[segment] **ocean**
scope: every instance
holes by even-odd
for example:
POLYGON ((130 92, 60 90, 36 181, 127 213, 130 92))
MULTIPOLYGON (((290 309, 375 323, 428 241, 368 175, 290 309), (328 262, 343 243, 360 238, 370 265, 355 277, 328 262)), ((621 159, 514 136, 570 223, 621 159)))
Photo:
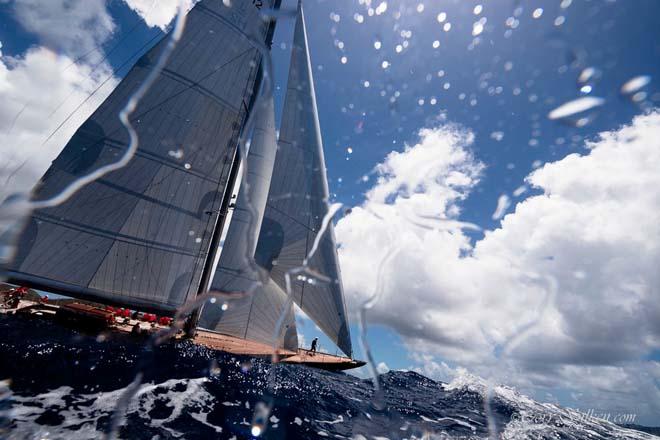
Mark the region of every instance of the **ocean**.
POLYGON ((168 344, 153 348, 126 336, 99 337, 84 335, 47 321, 0 315, 0 403, 0 437, 10 439, 84 439, 103 438, 111 430, 117 405, 139 372, 143 383, 127 404, 124 417, 117 418, 116 438, 133 439, 285 439, 345 438, 356 439, 484 439, 493 431, 501 439, 651 439, 657 437, 552 405, 538 403, 506 387, 495 387, 488 408, 484 405, 488 390, 484 382, 467 374, 449 383, 437 382, 414 372, 394 371, 381 375, 382 393, 375 394, 372 381, 344 373, 333 373, 301 366, 278 364, 220 353, 187 343, 168 344))

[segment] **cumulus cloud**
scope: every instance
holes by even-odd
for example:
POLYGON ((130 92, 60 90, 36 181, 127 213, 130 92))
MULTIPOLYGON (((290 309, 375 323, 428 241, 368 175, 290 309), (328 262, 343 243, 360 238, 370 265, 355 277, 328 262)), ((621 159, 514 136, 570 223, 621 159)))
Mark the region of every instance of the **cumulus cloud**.
POLYGON ((158 27, 165 30, 169 24, 177 14, 179 4, 182 3, 186 10, 190 10, 195 3, 200 0, 124 0, 127 5, 143 18, 146 24, 151 27, 158 27))
POLYGON ((75 57, 90 53, 90 57, 94 52, 99 59, 101 52, 99 46, 109 39, 115 29, 115 23, 106 8, 106 0, 50 0, 46 2, 38 0, 15 0, 13 7, 16 19, 25 29, 39 37, 42 44, 52 49, 75 57))
POLYGON ((108 65, 102 65, 95 69, 87 65, 74 64, 71 58, 57 54, 44 47, 35 47, 18 57, 6 56, 0 50, 0 159, 0 201, 10 193, 29 191, 76 130, 118 83, 108 65), (48 136, 84 101, 104 82, 105 83, 56 133, 48 142, 44 143, 48 136))
POLYGON ((24 29, 37 37, 41 45, 32 47, 22 54, 11 56, 2 53, 0 44, 0 174, 0 201, 11 193, 29 191, 79 126, 103 100, 117 84, 110 66, 103 59, 102 45, 112 36, 116 26, 106 7, 106 0, 55 0, 44 2, 33 0, 8 0, 15 19, 24 29))
MULTIPOLYGON (((543 192, 519 202, 512 213, 504 216, 498 229, 485 232, 484 237, 473 244, 461 228, 447 226, 460 223, 460 203, 478 183, 484 167, 469 153, 473 139, 470 132, 454 127, 421 130, 418 143, 390 156, 377 168, 379 178, 363 204, 339 221, 336 229, 345 287, 349 300, 358 305, 375 287, 378 268, 384 261, 381 297, 369 314, 369 320, 391 326, 403 335, 413 352, 430 354, 487 374, 489 367, 506 358, 524 373, 515 379, 534 387, 559 378, 568 386, 594 388, 580 377, 591 369, 606 381, 623 374, 630 378, 640 359, 660 347, 659 263, 660 259, 660 151, 660 113, 635 117, 632 123, 588 143, 584 154, 573 154, 538 169, 528 176, 525 183, 543 192)), ((640 382, 628 382, 627 392, 640 391, 640 382)), ((420 364, 433 368, 433 356, 420 364)), ((656 392, 652 397, 657 404, 660 398, 656 392)))

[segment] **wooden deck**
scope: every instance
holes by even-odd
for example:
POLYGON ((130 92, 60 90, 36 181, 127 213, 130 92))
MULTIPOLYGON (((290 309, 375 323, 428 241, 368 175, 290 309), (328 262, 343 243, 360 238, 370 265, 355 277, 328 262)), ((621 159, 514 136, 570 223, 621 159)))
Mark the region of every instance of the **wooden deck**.
MULTIPOLYGON (((327 370, 338 371, 362 367, 366 363, 348 358, 320 352, 312 353, 311 351, 300 348, 296 351, 281 349, 274 350, 271 345, 199 329, 191 340, 194 343, 211 349, 234 354, 275 360, 273 356, 277 356, 277 361, 289 364, 299 364, 327 370)), ((59 306, 42 304, 22 300, 16 309, 0 309, 0 313, 7 314, 20 313, 39 318, 56 318, 59 306)), ((116 323, 108 327, 107 330, 125 334, 131 334, 135 324, 139 324, 142 333, 141 337, 154 333, 164 328, 160 325, 147 323, 127 318, 117 318, 116 323)), ((181 340, 186 338, 181 332, 174 339, 181 340)))
POLYGON ((311 351, 299 348, 294 356, 287 357, 281 361, 285 363, 300 364, 330 370, 344 370, 358 368, 366 364, 365 362, 351 359, 346 357, 338 356, 320 352, 312 353, 311 351))
POLYGON ((364 365, 364 362, 358 361, 345 357, 332 355, 319 352, 313 353, 308 350, 298 348, 296 352, 284 349, 278 349, 274 350, 272 346, 258 342, 202 330, 198 330, 193 340, 194 343, 216 350, 222 351, 234 354, 245 355, 265 358, 277 355, 279 362, 291 364, 300 364, 330 370, 343 370, 357 368, 364 365))
MULTIPOLYGON (((193 343, 217 350, 223 351, 235 354, 257 356, 270 356, 275 353, 272 346, 254 341, 239 338, 203 330, 198 330, 194 338, 192 339, 193 343)), ((291 350, 279 349, 275 352, 280 356, 287 357, 297 354, 291 350)))

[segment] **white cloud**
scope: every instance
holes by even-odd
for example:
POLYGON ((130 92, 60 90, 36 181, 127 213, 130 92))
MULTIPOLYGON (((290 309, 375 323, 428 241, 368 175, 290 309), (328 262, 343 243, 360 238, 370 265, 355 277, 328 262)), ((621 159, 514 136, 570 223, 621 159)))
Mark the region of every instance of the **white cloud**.
POLYGON ((158 27, 164 30, 177 14, 178 6, 181 1, 186 9, 190 10, 195 3, 200 0, 124 0, 127 5, 143 18, 146 24, 151 27, 158 27))
POLYGON ((448 383, 456 377, 463 370, 451 368, 445 361, 437 361, 434 356, 427 353, 413 352, 409 355, 416 364, 409 369, 425 376, 448 383))
MULTIPOLYGON (((106 8, 106 0, 50 0, 46 1, 36 0, 14 0, 14 11, 16 18, 25 29, 39 37, 42 43, 52 49, 75 57, 86 54, 106 42, 112 34, 115 28, 115 23, 106 8)), ((96 55, 98 60, 102 52, 99 50, 89 55, 96 55)))
MULTIPOLYGON (((413 351, 433 355, 488 376, 494 365, 514 363, 517 384, 538 387, 555 380, 575 389, 585 388, 603 398, 602 387, 583 380, 590 367, 604 383, 620 375, 634 377, 633 370, 642 368, 640 358, 660 348, 660 173, 660 113, 636 117, 631 124, 589 143, 586 154, 573 154, 536 170, 525 180, 543 193, 521 201, 502 219, 501 226, 473 244, 460 229, 447 227, 447 220, 458 220, 459 204, 477 184, 482 167, 469 153, 472 135, 454 127, 421 131, 418 144, 392 154, 377 168, 379 179, 367 195, 366 202, 339 221, 336 229, 345 288, 353 310, 376 286, 377 269, 388 253, 397 252, 386 261, 382 295, 369 314, 370 321, 386 324, 399 331, 413 351), (438 219, 434 230, 430 216, 438 219), (497 360, 504 351, 506 362, 497 360)), ((625 391, 640 393, 640 381, 630 382, 625 391)), ((648 396, 658 406, 659 393, 648 396)))
POLYGON ((103 65, 94 71, 89 66, 73 64, 69 57, 58 55, 43 46, 29 50, 19 58, 0 54, 0 189, 0 201, 10 193, 29 191, 76 130, 117 84, 108 65, 103 65), (43 143, 60 123, 104 81, 109 78, 108 82, 61 127, 48 143, 43 143))

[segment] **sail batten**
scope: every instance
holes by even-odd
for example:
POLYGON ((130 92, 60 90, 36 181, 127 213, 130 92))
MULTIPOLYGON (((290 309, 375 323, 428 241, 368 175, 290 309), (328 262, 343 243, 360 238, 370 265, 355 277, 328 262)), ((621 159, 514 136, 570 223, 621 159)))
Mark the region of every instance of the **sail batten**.
MULTIPOLYGON (((266 41, 270 30, 250 0, 235 0, 229 8, 219 1, 202 0, 188 13, 187 25, 179 42, 156 81, 140 102, 130 120, 141 140, 137 153, 127 165, 86 186, 61 205, 33 213, 18 243, 18 254, 8 271, 9 278, 18 283, 35 284, 76 297, 171 312, 198 293, 207 259, 211 254, 211 241, 231 179, 234 155, 260 68, 260 52, 252 46, 247 35, 259 35, 266 41)), ((116 116, 153 67, 165 44, 164 39, 142 56, 109 97, 78 130, 42 178, 33 195, 34 200, 44 200, 58 193, 75 179, 116 160, 126 150, 128 135, 116 116)))

